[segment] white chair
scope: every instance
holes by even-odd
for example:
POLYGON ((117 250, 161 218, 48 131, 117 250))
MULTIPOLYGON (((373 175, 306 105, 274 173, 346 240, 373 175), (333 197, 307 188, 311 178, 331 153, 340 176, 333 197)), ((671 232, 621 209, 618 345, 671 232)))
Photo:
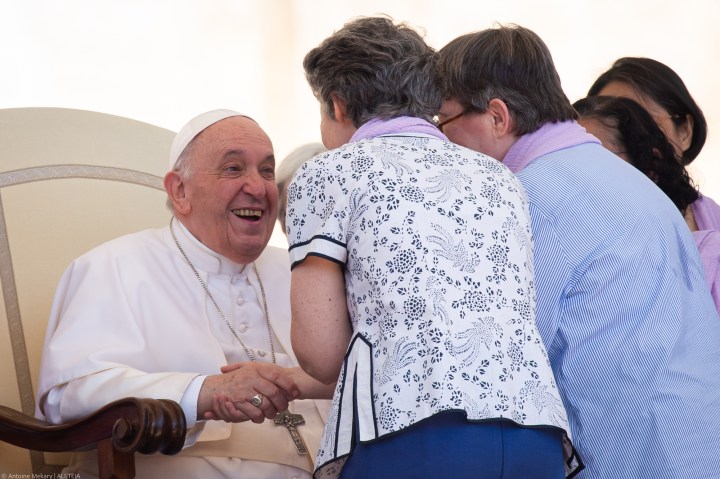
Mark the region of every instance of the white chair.
MULTIPOLYGON (((170 217, 162 187, 173 132, 134 120, 95 112, 57 108, 0 109, 0 281, 2 288, 0 299, 0 405, 4 406, 0 411, 0 444, 0 472, 22 473, 55 471, 68 457, 33 451, 55 451, 57 447, 43 447, 58 441, 58 429, 42 430, 45 424, 26 422, 34 413, 40 357, 52 298, 62 272, 73 259, 100 243, 123 234, 166 224, 170 217), (27 443, 24 434, 54 433, 36 446, 27 443)), ((176 403, 129 399, 116 407, 124 419, 115 428, 115 453, 129 454, 132 462, 132 451, 176 453, 182 446, 185 434, 185 419, 176 403), (151 435, 170 434, 169 439, 146 441, 151 435), (141 421, 154 421, 153 431, 144 430, 141 421)), ((106 418, 114 411, 104 413, 88 445, 112 449, 113 423, 106 418)), ((109 469, 113 467, 111 453, 109 469)))

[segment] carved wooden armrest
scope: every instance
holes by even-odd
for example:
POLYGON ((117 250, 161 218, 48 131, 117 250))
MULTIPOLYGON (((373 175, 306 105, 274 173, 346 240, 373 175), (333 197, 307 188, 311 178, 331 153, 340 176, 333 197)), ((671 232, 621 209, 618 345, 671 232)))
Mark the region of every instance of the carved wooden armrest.
POLYGON ((60 425, 54 425, 0 405, 0 440, 22 448, 48 452, 62 452, 98 448, 100 477, 134 477, 134 452, 146 454, 159 453, 170 455, 176 454, 182 450, 186 434, 186 419, 180 406, 175 401, 144 398, 126 398, 114 402, 81 419, 60 425))

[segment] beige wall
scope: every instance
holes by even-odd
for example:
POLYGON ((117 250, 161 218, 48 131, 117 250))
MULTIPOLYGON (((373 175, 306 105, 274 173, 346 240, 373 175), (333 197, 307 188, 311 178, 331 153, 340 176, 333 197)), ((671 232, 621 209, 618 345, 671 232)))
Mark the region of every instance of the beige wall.
POLYGON ((704 192, 720 200, 720 69, 720 4, 714 0, 661 1, 655 0, 518 0, 471 2, 463 0, 365 0, 357 2, 330 0, 103 0, 65 0, 61 2, 30 0, 22 2, 5 2, 0 20, 0 40, 4 46, 0 53, 4 74, 0 76, 0 107, 53 106, 89 109, 136 119, 176 131, 188 118, 202 111, 219 107, 237 108, 257 118, 273 138, 279 159, 300 143, 318 140, 318 107, 304 82, 301 63, 306 52, 351 17, 383 12, 426 29, 429 43, 439 48, 458 34, 491 26, 494 22, 523 24, 539 33, 550 47, 570 100, 581 98, 595 77, 620 55, 651 56, 670 65, 682 76, 709 118, 710 134, 706 147, 690 170, 704 192))

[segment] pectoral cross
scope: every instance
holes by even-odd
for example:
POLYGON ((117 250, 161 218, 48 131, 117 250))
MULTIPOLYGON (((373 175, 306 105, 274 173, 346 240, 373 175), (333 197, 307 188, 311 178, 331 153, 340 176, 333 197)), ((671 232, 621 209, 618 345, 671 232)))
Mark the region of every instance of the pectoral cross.
POLYGON ((291 414, 288 410, 284 410, 276 415, 273 421, 275 425, 281 425, 286 427, 293 441, 299 455, 307 455, 308 451, 306 446, 297 428, 297 427, 306 423, 302 415, 298 414, 291 414))

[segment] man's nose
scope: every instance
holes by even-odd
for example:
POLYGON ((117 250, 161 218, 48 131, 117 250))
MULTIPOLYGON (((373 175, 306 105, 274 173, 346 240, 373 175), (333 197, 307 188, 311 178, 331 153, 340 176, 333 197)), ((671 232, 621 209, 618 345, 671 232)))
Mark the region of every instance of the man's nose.
POLYGON ((253 196, 257 197, 261 197, 265 195, 266 191, 266 187, 264 179, 258 171, 253 171, 245 176, 246 181, 243 187, 243 191, 253 196))

